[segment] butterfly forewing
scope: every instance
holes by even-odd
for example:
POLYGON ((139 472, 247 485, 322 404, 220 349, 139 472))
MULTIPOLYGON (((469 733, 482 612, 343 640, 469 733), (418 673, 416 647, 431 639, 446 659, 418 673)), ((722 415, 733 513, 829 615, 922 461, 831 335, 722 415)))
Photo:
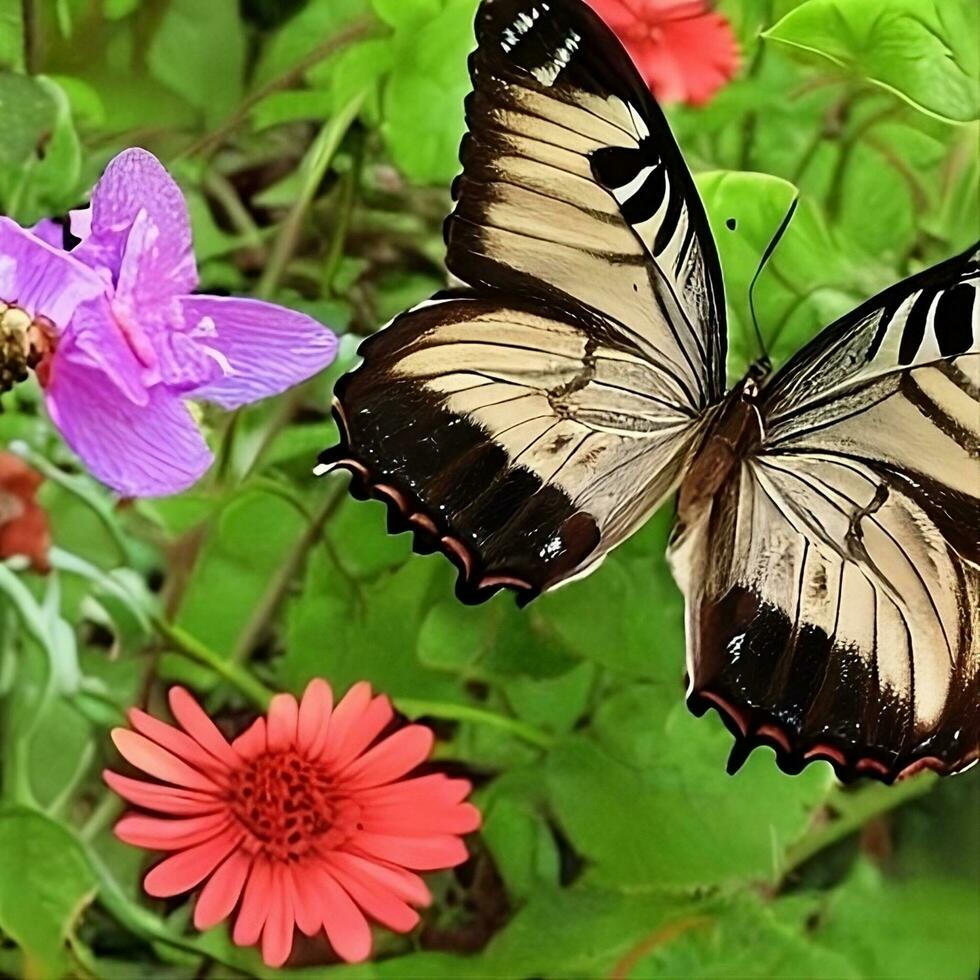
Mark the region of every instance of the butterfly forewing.
POLYGON ((477 16, 477 48, 470 61, 474 90, 467 104, 468 132, 461 151, 463 172, 454 187, 455 209, 446 224, 447 266, 468 287, 463 294, 422 304, 362 345, 363 364, 338 386, 336 410, 344 443, 322 459, 355 472, 354 492, 381 497, 391 505, 393 527, 415 529, 417 550, 441 549, 461 568, 457 592, 466 601, 479 601, 506 585, 528 597, 595 566, 606 552, 634 531, 678 482, 704 427, 704 408, 721 397, 724 372, 724 323, 720 269, 703 210, 665 121, 617 40, 580 0, 486 0, 477 16))
POLYGON ((980 486, 980 404, 980 314, 978 252, 974 250, 897 285, 829 328, 773 378, 756 405, 763 431, 761 445, 731 475, 711 504, 683 516, 674 559, 687 586, 689 659, 692 704, 718 706, 747 746, 759 740, 775 743, 784 767, 797 768, 813 757, 830 758, 843 776, 864 772, 889 779, 925 766, 949 772, 976 759, 980 737, 980 651, 978 647, 980 486))

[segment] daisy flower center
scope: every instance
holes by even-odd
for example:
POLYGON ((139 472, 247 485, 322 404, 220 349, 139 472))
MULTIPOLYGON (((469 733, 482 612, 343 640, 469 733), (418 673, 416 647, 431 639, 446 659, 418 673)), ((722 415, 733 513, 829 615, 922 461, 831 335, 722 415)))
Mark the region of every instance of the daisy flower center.
POLYGON ((359 813, 358 805, 337 792, 334 782, 321 767, 292 750, 261 755, 236 773, 229 787, 231 810, 246 834, 245 847, 278 860, 298 859, 322 846, 334 847, 346 840, 355 828, 359 813))
POLYGON ((56 333, 54 325, 48 318, 41 316, 32 318, 26 311, 17 305, 0 300, 0 393, 8 391, 17 383, 26 380, 29 369, 36 369, 43 385, 46 365, 55 349, 56 333))

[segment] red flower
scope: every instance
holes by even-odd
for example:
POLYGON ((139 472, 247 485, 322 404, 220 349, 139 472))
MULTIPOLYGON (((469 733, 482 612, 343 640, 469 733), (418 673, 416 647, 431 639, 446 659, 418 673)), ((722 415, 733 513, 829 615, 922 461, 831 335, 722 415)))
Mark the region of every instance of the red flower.
POLYGON ((210 928, 238 911, 232 937, 238 945, 258 945, 268 966, 283 965, 292 949, 294 925, 310 937, 323 930, 339 957, 352 962, 366 959, 373 943, 366 916, 396 932, 409 932, 420 919, 413 906, 428 906, 432 896, 416 871, 450 868, 466 860, 468 854, 460 836, 478 828, 480 812, 464 800, 471 788, 467 781, 436 774, 403 778, 430 755, 433 733, 423 725, 411 724, 376 742, 394 716, 387 696, 373 697, 368 683, 357 683, 334 708, 331 687, 320 679, 311 681, 300 703, 288 693, 275 696, 268 712, 230 745, 186 690, 171 688, 170 705, 179 730, 135 708, 129 714, 133 730, 114 729, 112 739, 125 759, 155 779, 150 783, 106 771, 106 783, 127 801, 163 816, 126 814, 115 827, 118 838, 136 846, 173 852, 150 871, 143 885, 152 897, 170 897, 204 885, 197 899, 193 922, 198 929, 210 928))
POLYGON ((731 26, 724 16, 709 10, 705 0, 587 0, 593 8, 619 37, 630 53, 637 67, 656 97, 663 102, 683 101, 694 105, 703 104, 724 84, 733 77, 739 66, 739 52, 731 26))
POLYGON ((0 559, 4 560, 15 555, 30 558, 32 569, 44 573, 49 570, 48 553, 51 544, 49 524, 46 512, 36 501, 36 494, 44 478, 14 454, 0 451, 0 559))

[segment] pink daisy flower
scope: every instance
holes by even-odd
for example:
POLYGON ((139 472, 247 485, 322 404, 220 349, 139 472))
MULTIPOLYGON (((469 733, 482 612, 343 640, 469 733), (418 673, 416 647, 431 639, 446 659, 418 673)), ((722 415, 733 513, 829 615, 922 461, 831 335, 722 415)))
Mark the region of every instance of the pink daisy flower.
POLYGON ((615 32, 628 50, 641 74, 660 102, 686 102, 695 106, 707 102, 717 90, 733 77, 739 66, 738 46, 730 24, 724 16, 711 10, 706 0, 586 0, 615 32))
POLYGON ((261 944, 263 958, 269 966, 281 966, 291 953, 295 927, 310 937, 323 932, 338 955, 349 963, 367 959, 373 944, 368 919, 396 932, 408 932, 420 921, 416 907, 428 906, 432 897, 418 872, 449 868, 466 861, 468 854, 460 835, 476 830, 481 822, 477 808, 464 801, 471 788, 468 781, 435 774, 404 778, 429 757, 434 738, 429 728, 411 723, 378 741, 395 716, 387 696, 373 696, 369 683, 357 683, 335 707, 330 686, 320 678, 310 683, 300 701, 286 693, 273 698, 267 717, 259 719, 231 744, 185 689, 172 688, 168 699, 179 729, 134 708, 130 713, 131 729, 115 729, 111 736, 123 758, 152 778, 149 782, 106 771, 105 782, 125 800, 153 814, 127 814, 116 826, 117 837, 131 845, 171 853, 148 873, 143 886, 151 897, 171 897, 199 888, 193 924, 203 931, 234 915, 233 939, 238 946, 261 944))

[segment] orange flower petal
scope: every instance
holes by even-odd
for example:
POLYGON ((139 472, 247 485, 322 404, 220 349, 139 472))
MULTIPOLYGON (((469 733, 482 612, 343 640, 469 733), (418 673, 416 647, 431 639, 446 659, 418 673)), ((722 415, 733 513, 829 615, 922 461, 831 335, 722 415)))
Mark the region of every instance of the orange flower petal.
POLYGON ((162 780, 179 786, 211 792, 217 791, 218 787, 214 781, 196 769, 191 767, 164 748, 142 735, 125 729, 117 728, 112 731, 111 737, 121 755, 130 763, 150 775, 162 780))
POLYGON ((170 897, 188 891, 207 877, 228 855, 237 846, 241 839, 240 830, 228 829, 218 837, 167 858, 150 871, 144 881, 144 890, 153 897, 170 897))
POLYGON ((359 682, 353 685, 337 705, 333 712, 321 756, 324 761, 330 761, 343 745, 352 728, 358 724, 371 699, 371 686, 366 682, 359 682))
POLYGON ((414 806, 422 796, 431 803, 446 806, 450 806, 465 799, 473 787, 468 780, 448 777, 441 773, 434 773, 366 789, 359 790, 358 797, 364 804, 414 806))
POLYGON ((128 718, 132 727, 136 730, 183 760, 196 769, 220 776, 228 772, 229 767, 204 750, 197 742, 182 731, 161 721, 138 708, 132 708, 128 713, 128 718))
POLYGON ((241 764, 241 758, 232 748, 225 737, 188 691, 181 687, 172 687, 169 692, 168 699, 174 717, 187 733, 209 753, 230 768, 235 768, 241 764))
POLYGON ((351 787, 366 788, 390 782, 410 771, 427 759, 431 751, 434 739, 431 729, 421 725, 409 725, 385 739, 351 764, 340 776, 344 784, 351 787))
POLYGON ((102 774, 104 780, 110 788, 127 801, 143 808, 173 815, 197 815, 223 808, 225 804, 212 794, 146 782, 121 775, 106 769, 102 774))
POLYGON ((319 897, 313 878, 307 871, 306 867, 301 865, 288 868, 287 880, 292 906, 297 927, 306 935, 312 937, 322 930, 322 924, 319 906, 319 897))
POLYGON ((310 757, 317 755, 325 739, 333 704, 332 690, 327 682, 317 677, 309 683, 300 702, 297 732, 297 746, 310 757))
POLYGON ((342 769, 361 754, 378 736, 391 721, 394 715, 390 700, 383 694, 372 700, 364 710, 358 722, 349 729, 342 742, 334 745, 330 761, 338 770, 342 769))
POLYGON ((264 718, 260 717, 244 732, 233 741, 232 748, 246 760, 253 759, 267 750, 267 744, 266 723, 264 718))
POLYGON ((220 812, 183 819, 172 819, 133 815, 126 815, 117 822, 114 831, 119 840, 133 845, 158 850, 183 850, 211 840, 230 825, 232 819, 227 812, 220 812))
POLYGON ((286 869, 281 865, 274 865, 272 869, 271 889, 268 897, 269 909, 262 935, 262 954, 264 962, 271 967, 280 967, 285 963, 292 949, 294 922, 290 896, 286 883, 286 869))
POLYGON ((269 891, 271 887, 271 867, 267 859, 259 857, 254 863, 245 885, 243 899, 233 931, 233 942, 240 946, 248 946, 256 944, 259 940, 269 911, 268 903, 269 891))
POLYGON ((371 931, 362 912, 325 867, 317 867, 315 874, 320 897, 321 916, 329 942, 338 955, 347 962, 361 962, 369 957, 372 946, 371 931))
POLYGON ((339 883, 361 909, 382 925, 396 932, 405 933, 414 928, 419 922, 419 913, 389 891, 378 886, 376 882, 361 876, 355 876, 336 866, 331 866, 331 872, 339 883))
POLYGON ((211 928, 230 916, 240 897, 251 866, 250 858, 241 850, 234 850, 206 882, 197 901, 194 912, 194 927, 201 931, 211 928))
POLYGON ((429 837, 407 837, 359 832, 349 842, 349 846, 369 856, 416 870, 435 870, 453 867, 467 860, 468 854, 465 845, 458 837, 447 835, 433 835, 429 837))
POLYGON ((381 864, 362 856, 344 851, 336 851, 328 855, 327 862, 330 867, 339 867, 350 874, 369 882, 374 883, 405 901, 419 907, 428 907, 432 900, 431 894, 421 877, 403 868, 381 864))
POLYGON ((362 815, 361 824, 364 830, 373 833, 412 836, 427 836, 431 834, 466 834, 477 830, 481 823, 481 812, 472 804, 466 803, 445 807, 430 804, 421 797, 415 807, 409 808, 402 804, 367 809, 362 815))
POLYGON ((281 751, 291 747, 295 744, 297 736, 298 712, 298 705, 295 697, 289 694, 277 694, 272 699, 268 713, 267 732, 268 747, 272 751, 281 751))

